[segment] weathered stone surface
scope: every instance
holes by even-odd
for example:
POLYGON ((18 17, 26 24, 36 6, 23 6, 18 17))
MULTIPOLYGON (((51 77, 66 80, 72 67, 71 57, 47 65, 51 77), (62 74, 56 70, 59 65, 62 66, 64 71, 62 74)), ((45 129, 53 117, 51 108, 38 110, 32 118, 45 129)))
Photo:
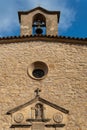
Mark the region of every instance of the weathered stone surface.
POLYGON ((21 15, 21 36, 24 35, 31 35, 32 33, 32 24, 34 15, 38 14, 39 13, 45 16, 46 18, 46 34, 48 35, 52 35, 56 36, 58 33, 58 27, 57 20, 58 22, 57 18, 57 14, 53 15, 55 14, 47 14, 42 11, 38 9, 39 10, 36 10, 30 13, 25 15, 21 15))
POLYGON ((87 130, 87 97, 87 59, 86 61, 87 53, 87 48, 86 46, 57 43, 52 43, 47 42, 47 43, 39 41, 40 42, 33 42, 4 44, 0 44, 0 128, 4 130, 4 128, 10 129, 9 128, 11 124, 11 120, 10 116, 6 115, 6 112, 15 107, 24 103, 28 101, 34 97, 34 90, 39 87, 42 91, 40 96, 52 102, 69 110, 68 122, 67 127, 66 125, 67 130, 87 130), (29 65, 36 61, 40 61, 45 62, 48 66, 48 73, 46 77, 44 79, 40 80, 35 80, 30 77, 29 76, 27 72, 29 65))

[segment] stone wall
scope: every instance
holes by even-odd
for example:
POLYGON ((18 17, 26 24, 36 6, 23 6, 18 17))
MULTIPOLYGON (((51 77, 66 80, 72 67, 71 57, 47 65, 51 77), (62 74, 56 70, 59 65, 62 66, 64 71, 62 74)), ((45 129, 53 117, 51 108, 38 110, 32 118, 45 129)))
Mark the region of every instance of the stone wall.
POLYGON ((87 130, 87 77, 87 59, 86 61, 87 53, 87 47, 82 45, 69 44, 57 43, 42 42, 40 41, 41 42, 36 42, 16 43, 4 44, 0 44, 0 130, 4 130, 4 129, 8 130, 11 124, 11 117, 7 115, 6 116, 6 112, 13 108, 25 103, 35 97, 34 92, 35 88, 39 88, 43 91, 40 93, 41 97, 66 109, 69 110, 68 120, 66 128, 68 130, 87 130), (35 62, 36 61, 41 61, 46 63, 48 67, 48 72, 47 76, 43 79, 41 80, 37 80, 33 79, 29 76, 27 71, 31 63, 35 62))

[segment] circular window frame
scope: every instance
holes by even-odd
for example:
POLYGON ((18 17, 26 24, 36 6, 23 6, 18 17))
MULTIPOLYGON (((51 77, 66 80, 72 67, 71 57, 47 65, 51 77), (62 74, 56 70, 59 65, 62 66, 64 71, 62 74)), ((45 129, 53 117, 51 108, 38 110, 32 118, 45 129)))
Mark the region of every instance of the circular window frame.
POLYGON ((47 64, 41 61, 36 61, 32 63, 31 63, 28 68, 28 75, 32 78, 37 80, 41 80, 45 78, 47 76, 48 72, 48 68, 47 64), (42 70, 44 72, 44 76, 43 74, 42 76, 37 78, 38 77, 34 76, 33 72, 36 70, 42 70))

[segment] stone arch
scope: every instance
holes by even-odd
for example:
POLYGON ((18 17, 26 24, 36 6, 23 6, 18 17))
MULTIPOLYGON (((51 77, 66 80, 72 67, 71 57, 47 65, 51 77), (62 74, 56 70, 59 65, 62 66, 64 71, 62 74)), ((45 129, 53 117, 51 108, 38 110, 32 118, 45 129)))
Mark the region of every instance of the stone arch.
POLYGON ((39 19, 41 21, 39 22, 44 22, 45 25, 46 23, 46 19, 44 15, 40 13, 38 13, 34 15, 33 18, 33 25, 34 23, 34 22, 38 22, 39 19))
POLYGON ((40 34, 45 35, 46 33, 46 18, 43 14, 39 13, 38 13, 34 15, 33 18, 32 22, 33 34, 40 34))

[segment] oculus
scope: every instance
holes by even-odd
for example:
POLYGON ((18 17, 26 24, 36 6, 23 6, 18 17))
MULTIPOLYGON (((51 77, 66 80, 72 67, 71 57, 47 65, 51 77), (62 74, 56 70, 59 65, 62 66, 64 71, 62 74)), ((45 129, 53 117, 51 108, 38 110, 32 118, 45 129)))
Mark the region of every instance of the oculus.
POLYGON ((45 74, 43 70, 41 69, 35 69, 32 73, 34 77, 39 78, 43 77, 45 74))
POLYGON ((41 61, 37 61, 33 63, 28 67, 28 73, 31 78, 39 80, 45 78, 48 72, 48 68, 47 64, 41 61))

